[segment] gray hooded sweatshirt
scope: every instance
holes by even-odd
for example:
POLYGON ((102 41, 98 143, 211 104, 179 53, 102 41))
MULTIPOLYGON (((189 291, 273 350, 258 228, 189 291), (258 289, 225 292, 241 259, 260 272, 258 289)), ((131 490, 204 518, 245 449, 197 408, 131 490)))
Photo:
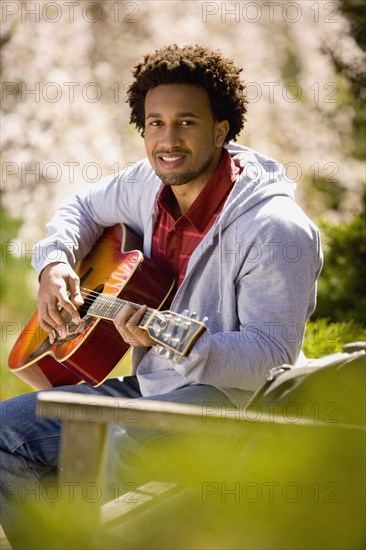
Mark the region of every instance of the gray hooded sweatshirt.
MULTIPOLYGON (((323 264, 318 229, 294 201, 295 183, 287 178, 281 164, 249 148, 231 143, 226 146, 234 161, 243 168, 217 220, 191 255, 184 280, 176 292, 170 309, 179 313, 186 309, 197 312, 199 318, 207 316, 207 331, 199 338, 189 355, 177 363, 172 359, 157 353, 156 348, 134 348, 133 371, 138 378, 143 396, 152 396, 172 391, 190 384, 206 384, 220 389, 237 406, 247 401, 248 395, 260 386, 270 368, 283 364, 295 365, 301 351, 306 321, 314 310, 316 301, 316 282, 323 264)), ((105 227, 123 222, 144 239, 144 255, 150 256, 153 227, 157 213, 156 199, 163 185, 145 158, 113 177, 106 178, 63 202, 48 226, 48 237, 35 246, 33 264, 39 272, 48 264, 55 261, 69 262, 73 266, 88 252, 105 227)))

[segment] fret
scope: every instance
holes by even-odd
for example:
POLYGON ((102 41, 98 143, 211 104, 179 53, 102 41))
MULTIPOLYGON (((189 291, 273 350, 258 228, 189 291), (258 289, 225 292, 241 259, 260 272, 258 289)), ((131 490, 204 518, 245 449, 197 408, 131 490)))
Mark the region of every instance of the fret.
POLYGON ((94 314, 101 317, 105 317, 106 303, 102 294, 97 297, 97 298, 93 303, 91 307, 89 308, 88 313, 93 315, 94 314))
POLYGON ((123 303, 115 298, 110 296, 106 296, 104 297, 105 305, 105 309, 104 311, 106 315, 107 313, 109 318, 114 319, 122 307, 123 303))
MULTIPOLYGON (((167 352, 181 357, 188 354, 195 341, 206 328, 203 323, 195 320, 196 313, 189 314, 188 309, 181 315, 171 311, 159 311, 148 307, 138 325, 147 331, 151 338, 159 345, 157 349, 161 348, 158 353, 167 352)), ((132 305, 138 309, 142 306, 108 294, 97 294, 96 292, 90 291, 95 298, 88 310, 88 315, 106 319, 113 320, 124 305, 132 305)))
MULTIPOLYGON (((131 302, 125 300, 121 298, 117 298, 113 296, 106 294, 101 293, 97 297, 93 302, 88 311, 90 315, 107 319, 112 320, 115 318, 124 305, 131 305, 140 309, 141 305, 131 302)), ((140 322, 140 326, 144 326, 151 316, 156 310, 148 307, 140 322)))

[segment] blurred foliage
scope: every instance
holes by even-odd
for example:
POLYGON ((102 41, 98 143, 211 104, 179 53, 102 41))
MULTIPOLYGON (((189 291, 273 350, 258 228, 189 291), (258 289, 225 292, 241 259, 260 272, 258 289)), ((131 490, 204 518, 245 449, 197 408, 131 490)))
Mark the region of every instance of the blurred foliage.
POLYGON ((365 15, 364 4, 363 0, 341 0, 341 8, 342 10, 350 21, 352 26, 352 33, 355 39, 362 49, 366 50, 366 28, 364 24, 365 20, 365 15))
MULTIPOLYGON (((359 65, 351 61, 345 62, 342 56, 341 52, 328 49, 325 45, 325 49, 331 57, 335 66, 336 70, 346 76, 350 84, 349 104, 354 108, 356 115, 353 119, 353 128, 354 140, 353 153, 356 158, 365 159, 366 155, 365 143, 366 121, 365 98, 366 100, 366 72, 365 63, 359 65)), ((360 48, 365 52, 366 50, 366 12, 363 0, 341 0, 339 4, 340 9, 349 22, 351 34, 353 38, 360 48)))
MULTIPOLYGON (((117 2, 104 0, 89 4, 83 16, 81 5, 75 5, 73 21, 68 20, 66 7, 60 6, 62 16, 51 23, 42 17, 23 16, 21 8, 5 18, 3 29, 4 42, 1 50, 4 82, 3 121, 3 159, 5 163, 4 202, 13 216, 25 218, 20 235, 31 242, 43 236, 42 227, 62 199, 79 187, 92 182, 98 169, 101 176, 108 176, 144 155, 143 142, 129 122, 129 111, 125 103, 125 92, 131 80, 130 68, 146 53, 171 42, 180 44, 197 43, 220 50, 243 68, 243 78, 248 84, 249 105, 248 120, 239 141, 277 159, 285 165, 294 165, 299 184, 297 200, 312 216, 331 215, 339 219, 358 209, 359 189, 363 174, 360 159, 362 155, 362 136, 356 129, 362 115, 349 75, 357 74, 363 59, 356 27, 349 24, 350 3, 323 2, 295 4, 301 19, 293 22, 291 5, 267 2, 258 3, 259 20, 253 23, 244 5, 234 4, 241 14, 238 21, 226 3, 205 4, 216 13, 204 17, 205 3, 192 1, 117 2), (339 191, 334 201, 334 185, 330 178, 335 165, 339 191), (99 90, 100 98, 95 102, 87 93, 91 93, 99 90), (312 175, 322 188, 310 187, 312 175), (38 175, 31 175, 37 161, 39 165, 38 175), (71 98, 68 83, 75 84, 71 98), (57 90, 60 96, 57 101, 52 99, 57 90), (175 23, 179 22, 178 36, 175 23)), ((51 4, 45 13, 55 17, 55 6, 51 4)))
POLYGON ((314 318, 325 317, 335 321, 341 322, 353 320, 366 326, 366 295, 365 291, 366 271, 366 222, 364 214, 353 218, 349 223, 343 222, 335 224, 324 221, 320 222, 324 244, 324 266, 318 283, 318 302, 314 318))
POLYGON ((341 352, 344 344, 359 341, 366 341, 366 326, 354 321, 340 322, 336 322, 332 321, 328 318, 317 318, 319 319, 307 321, 303 350, 307 358, 312 359, 339 352, 341 352))
MULTIPOLYGON (((352 37, 363 51, 366 51, 366 14, 363 0, 340 0, 339 5, 341 11, 346 17, 350 24, 352 37)), ((350 76, 359 90, 365 83, 365 70, 355 75, 351 73, 350 76)))
POLYGON ((4 317, 10 313, 15 321, 21 319, 24 314, 29 315, 34 309, 34 294, 30 287, 30 277, 33 272, 30 270, 31 262, 31 257, 30 250, 26 250, 23 245, 26 243, 20 243, 16 239, 19 229, 22 224, 22 220, 11 218, 3 207, 0 212, 1 255, 2 257, 1 265, 0 294, 1 305, 4 317), (21 306, 21 315, 18 314, 20 304, 21 306))
POLYGON ((36 275, 30 267, 30 256, 21 253, 21 243, 16 240, 17 233, 22 224, 21 220, 11 218, 2 207, 0 213, 1 252, 0 295, 1 338, 0 362, 0 398, 3 400, 25 392, 31 391, 30 387, 7 369, 7 357, 13 344, 23 328, 26 322, 35 309, 35 288, 31 282, 36 280, 36 275))

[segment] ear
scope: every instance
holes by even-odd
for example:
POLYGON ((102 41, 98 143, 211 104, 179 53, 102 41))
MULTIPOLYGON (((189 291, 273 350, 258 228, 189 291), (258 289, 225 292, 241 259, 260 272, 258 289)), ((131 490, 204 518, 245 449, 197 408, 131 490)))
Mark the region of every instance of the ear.
POLYGON ((223 120, 221 121, 216 121, 215 126, 216 124, 216 147, 222 147, 224 144, 228 133, 230 128, 229 122, 227 120, 223 120))

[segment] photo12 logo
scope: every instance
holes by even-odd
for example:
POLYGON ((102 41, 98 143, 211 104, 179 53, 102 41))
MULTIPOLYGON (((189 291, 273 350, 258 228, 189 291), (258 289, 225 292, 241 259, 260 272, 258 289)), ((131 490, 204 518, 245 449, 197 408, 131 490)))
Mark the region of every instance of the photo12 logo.
POLYGON ((129 82, 123 84, 119 82, 115 82, 110 85, 102 85, 97 82, 87 82, 83 83, 75 81, 55 82, 54 81, 44 82, 20 83, 12 81, 4 81, 1 85, 1 100, 4 105, 8 102, 15 101, 38 103, 45 102, 53 104, 63 101, 72 104, 81 100, 90 103, 96 103, 102 99, 113 100, 115 104, 121 102, 126 103, 126 93, 131 83, 129 82))
POLYGON ((291 481, 284 483, 277 481, 264 481, 260 483, 252 481, 242 483, 238 481, 233 483, 224 481, 220 483, 212 481, 207 481, 202 483, 201 488, 201 495, 202 503, 208 503, 219 502, 223 504, 230 503, 250 503, 252 504, 264 501, 268 503, 283 502, 294 504, 306 499, 314 502, 333 503, 339 503, 339 487, 337 483, 329 481, 322 484, 315 482, 310 485, 302 485, 295 481, 291 481))
POLYGON ((37 23, 42 22, 54 24, 62 20, 72 23, 81 18, 87 23, 93 24, 107 19, 119 24, 122 23, 139 23, 137 15, 140 10, 140 4, 134 1, 126 2, 121 0, 113 2, 69 1, 55 1, 51 2, 39 1, 33 1, 28 0, 23 2, 15 1, 3 1, 1 7, 1 22, 4 24, 15 18, 23 23, 32 21, 37 23))
POLYGON ((290 2, 268 1, 260 2, 256 1, 242 2, 226 2, 217 1, 215 2, 202 2, 202 22, 207 23, 220 21, 222 23, 256 23, 260 22, 275 23, 281 21, 293 24, 299 22, 307 11, 309 12, 314 23, 338 23, 339 20, 336 15, 339 8, 337 2, 306 2, 290 2))

